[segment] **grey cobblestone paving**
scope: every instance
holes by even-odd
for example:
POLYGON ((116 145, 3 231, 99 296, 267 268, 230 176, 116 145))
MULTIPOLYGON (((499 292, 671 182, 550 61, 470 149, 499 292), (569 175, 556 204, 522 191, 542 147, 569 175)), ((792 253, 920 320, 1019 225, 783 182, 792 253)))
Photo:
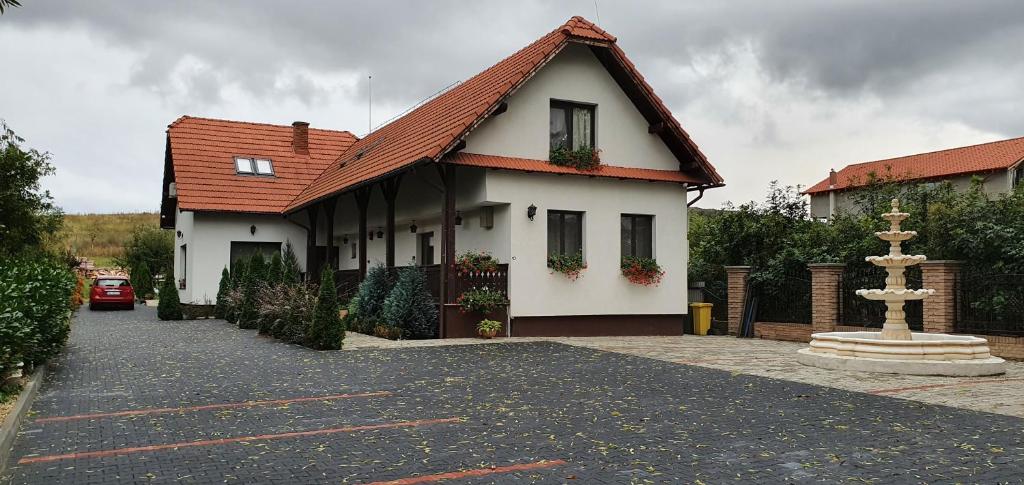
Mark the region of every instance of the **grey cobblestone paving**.
POLYGON ((15 465, 4 480, 14 484, 97 483, 361 483, 419 475, 560 459, 569 463, 558 467, 455 480, 450 483, 831 483, 851 481, 874 483, 1024 483, 1024 419, 668 362, 548 342, 362 350, 358 352, 316 352, 274 341, 214 320, 170 323, 156 321, 153 309, 141 307, 132 312, 81 312, 76 318, 68 350, 55 364, 15 445, 14 460, 62 454, 407 421, 459 417, 459 422, 186 447, 15 465), (51 422, 34 419, 90 413, 282 399, 377 391, 393 393, 383 396, 51 422))

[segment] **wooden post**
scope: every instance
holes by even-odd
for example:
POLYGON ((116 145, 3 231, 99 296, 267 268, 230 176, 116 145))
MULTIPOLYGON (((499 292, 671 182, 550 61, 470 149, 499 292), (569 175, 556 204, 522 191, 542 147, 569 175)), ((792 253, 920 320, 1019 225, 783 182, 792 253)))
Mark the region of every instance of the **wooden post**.
POLYGON ((402 178, 401 173, 393 178, 385 181, 381 183, 381 188, 387 205, 386 212, 386 227, 385 232, 386 236, 386 266, 390 268, 395 266, 395 203, 402 178))
POLYGON ((358 249, 359 263, 360 281, 366 278, 367 270, 367 213, 370 196, 371 195, 370 188, 356 189, 355 196, 359 212, 359 229, 358 227, 359 237, 358 249))
POLYGON ((316 251, 318 212, 318 205, 314 204, 307 207, 307 213, 309 221, 309 225, 307 235, 306 274, 306 280, 312 282, 318 281, 317 271, 317 258, 316 251))
POLYGON ((323 202, 326 221, 326 244, 327 250, 326 261, 329 268, 333 271, 337 269, 336 260, 337 262, 337 251, 334 245, 335 212, 337 204, 337 198, 329 198, 323 202))
POLYGON ((441 264, 440 326, 439 333, 441 338, 445 338, 446 332, 445 303, 450 303, 452 299, 449 293, 450 287, 451 270, 455 260, 455 223, 454 225, 456 194, 456 165, 438 165, 438 169, 441 173, 444 187, 444 200, 442 214, 441 264))

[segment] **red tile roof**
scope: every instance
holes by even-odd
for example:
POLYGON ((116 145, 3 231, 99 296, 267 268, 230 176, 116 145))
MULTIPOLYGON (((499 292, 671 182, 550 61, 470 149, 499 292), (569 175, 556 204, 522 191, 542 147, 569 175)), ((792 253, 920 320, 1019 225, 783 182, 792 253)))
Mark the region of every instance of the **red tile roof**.
POLYGON ((871 180, 872 175, 881 178, 891 176, 900 180, 911 180, 930 179, 1007 169, 1024 159, 1024 137, 901 157, 848 165, 837 173, 836 187, 830 189, 828 177, 803 192, 810 194, 853 188, 865 185, 871 180))
POLYGON ((557 174, 564 174, 660 182, 687 183, 696 183, 700 181, 678 170, 660 170, 654 169, 601 165, 597 171, 581 171, 573 168, 554 165, 546 160, 537 160, 460 152, 449 159, 449 163, 466 166, 557 174))
POLYGON ((308 154, 295 152, 292 146, 293 128, 288 126, 253 123, 183 116, 168 126, 168 137, 179 206, 181 210, 265 213, 282 213, 289 203, 347 149, 358 139, 349 132, 310 128, 308 132, 309 142, 308 154), (275 175, 271 177, 236 174, 234 156, 265 158, 271 158, 275 175))
POLYGON ((722 180, 657 97, 615 43, 616 38, 581 17, 574 17, 563 25, 516 53, 354 143, 340 158, 338 163, 332 164, 288 205, 287 211, 296 210, 308 204, 363 183, 392 174, 415 163, 430 161, 437 162, 471 130, 496 108, 504 98, 526 81, 570 41, 581 41, 609 48, 617 61, 622 64, 642 92, 662 115, 673 135, 681 138, 703 174, 705 184, 722 186, 722 180))

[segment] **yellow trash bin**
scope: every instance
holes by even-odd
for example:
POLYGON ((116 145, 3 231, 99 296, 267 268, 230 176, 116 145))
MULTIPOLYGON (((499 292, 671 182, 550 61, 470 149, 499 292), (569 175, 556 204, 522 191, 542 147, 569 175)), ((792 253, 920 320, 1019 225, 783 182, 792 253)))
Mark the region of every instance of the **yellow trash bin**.
POLYGON ((705 336, 707 335, 711 325, 711 313, 713 304, 709 303, 690 303, 691 312, 691 316, 693 324, 693 329, 695 334, 705 336))

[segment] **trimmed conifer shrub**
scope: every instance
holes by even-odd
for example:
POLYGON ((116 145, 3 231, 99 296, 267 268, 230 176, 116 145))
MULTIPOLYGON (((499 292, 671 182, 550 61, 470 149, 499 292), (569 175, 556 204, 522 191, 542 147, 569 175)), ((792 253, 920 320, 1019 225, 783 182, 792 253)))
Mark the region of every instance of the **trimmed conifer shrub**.
POLYGON ((224 319, 231 323, 237 323, 238 315, 241 305, 241 298, 237 298, 236 295, 240 294, 242 290, 242 283, 245 277, 246 269, 246 265, 244 259, 239 259, 234 262, 230 271, 231 278, 230 285, 230 290, 225 300, 225 310, 224 319))
POLYGON ((162 320, 183 320, 183 315, 177 288, 174 281, 173 271, 167 270, 160 288, 157 312, 158 318, 162 320))
POLYGON ((285 245, 282 258, 282 274, 283 281, 287 284, 295 284, 300 282, 301 276, 301 272, 299 267, 298 260, 291 246, 291 244, 286 242, 285 245))
POLYGON ((322 273, 319 294, 307 337, 307 346, 319 350, 336 350, 342 347, 345 332, 339 314, 339 307, 333 273, 330 268, 324 268, 322 273))
POLYGON ((267 284, 277 284, 283 282, 283 273, 282 258, 280 252, 275 252, 272 256, 269 264, 268 262, 266 280, 267 284))
POLYGON ((385 300, 391 291, 392 286, 388 277, 387 270, 381 265, 377 265, 369 269, 366 277, 360 284, 356 295, 354 299, 358 301, 358 311, 354 316, 354 326, 363 329, 372 329, 380 320, 385 300))
POLYGON ((146 263, 140 263, 133 267, 133 271, 131 275, 131 283, 134 289, 137 299, 141 301, 152 297, 154 293, 153 279, 146 263))
POLYGON ((384 302, 381 318, 382 322, 401 329, 404 338, 420 339, 433 338, 437 337, 438 325, 438 315, 435 300, 428 290, 426 276, 417 266, 402 268, 399 274, 398 280, 384 302))
POLYGON ((227 296, 231 289, 231 275, 229 269, 225 266, 222 270, 222 272, 219 284, 214 311, 214 317, 222 319, 226 318, 226 313, 228 306, 227 296))
POLYGON ((255 329, 258 325, 257 319, 258 315, 258 300, 261 287, 266 276, 266 264, 264 259, 262 253, 258 251, 252 255, 246 267, 246 274, 242 281, 242 298, 241 307, 238 311, 237 323, 240 329, 255 329))

